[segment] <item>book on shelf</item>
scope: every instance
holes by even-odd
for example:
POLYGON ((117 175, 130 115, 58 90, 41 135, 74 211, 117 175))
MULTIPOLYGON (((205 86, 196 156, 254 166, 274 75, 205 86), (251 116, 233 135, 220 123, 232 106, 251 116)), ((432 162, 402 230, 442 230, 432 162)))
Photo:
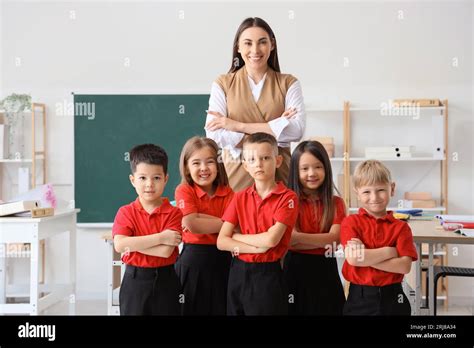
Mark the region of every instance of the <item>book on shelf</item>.
POLYGON ((371 147, 365 147, 365 157, 367 158, 382 159, 386 158, 390 159, 401 158, 412 158, 412 153, 416 147, 412 146, 401 146, 393 145, 395 146, 371 147))
POLYGON ((414 151, 416 147, 412 146, 402 146, 392 145, 394 146, 370 147, 366 147, 365 150, 370 152, 381 153, 409 153, 414 151))

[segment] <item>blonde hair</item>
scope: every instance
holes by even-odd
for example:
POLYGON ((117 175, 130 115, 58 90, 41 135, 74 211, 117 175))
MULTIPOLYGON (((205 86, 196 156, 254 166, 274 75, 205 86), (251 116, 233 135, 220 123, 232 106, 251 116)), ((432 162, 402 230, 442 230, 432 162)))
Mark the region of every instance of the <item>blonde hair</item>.
POLYGON ((213 153, 214 159, 216 160, 217 170, 217 174, 216 178, 213 183, 213 185, 220 186, 227 186, 229 183, 225 168, 223 163, 219 155, 219 148, 215 141, 211 139, 204 137, 194 136, 187 141, 184 146, 182 150, 179 163, 179 167, 182 180, 182 183, 187 183, 191 185, 194 184, 188 168, 188 163, 189 159, 195 151, 208 147, 213 153))
POLYGON ((363 186, 368 186, 378 184, 392 184, 391 175, 389 170, 382 162, 375 160, 368 160, 363 162, 359 163, 355 169, 353 176, 353 180, 354 188, 359 188, 363 186))

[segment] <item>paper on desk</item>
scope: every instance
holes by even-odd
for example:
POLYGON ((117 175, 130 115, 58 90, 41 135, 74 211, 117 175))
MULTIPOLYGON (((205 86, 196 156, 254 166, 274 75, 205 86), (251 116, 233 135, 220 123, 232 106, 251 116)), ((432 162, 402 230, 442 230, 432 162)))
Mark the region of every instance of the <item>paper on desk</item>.
POLYGON ((474 231, 471 229, 459 229, 455 231, 455 232, 468 237, 474 237, 474 231))
POLYGON ((474 215, 436 215, 435 217, 444 221, 445 222, 452 222, 459 221, 470 222, 474 222, 474 215))

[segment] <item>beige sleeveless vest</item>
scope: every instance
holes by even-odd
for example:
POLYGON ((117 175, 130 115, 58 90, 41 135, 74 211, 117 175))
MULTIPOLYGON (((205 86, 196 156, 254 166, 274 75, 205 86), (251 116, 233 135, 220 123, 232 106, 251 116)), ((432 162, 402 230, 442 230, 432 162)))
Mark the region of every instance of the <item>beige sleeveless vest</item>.
MULTIPOLYGON (((228 117, 239 122, 250 123, 261 123, 270 121, 281 116, 285 110, 285 99, 288 89, 297 79, 291 75, 278 73, 269 67, 259 99, 255 102, 248 80, 246 69, 244 67, 235 72, 219 76, 216 82, 222 89, 225 93, 227 104, 227 113, 228 117)), ((223 160, 232 189, 237 192, 251 185, 254 181, 248 174, 242 166, 240 158, 234 159, 228 151, 224 149, 223 154, 223 160)), ((276 176, 276 181, 282 181, 286 185, 288 180, 290 157, 290 148, 279 148, 279 152, 283 157, 283 164, 277 169, 276 176)))

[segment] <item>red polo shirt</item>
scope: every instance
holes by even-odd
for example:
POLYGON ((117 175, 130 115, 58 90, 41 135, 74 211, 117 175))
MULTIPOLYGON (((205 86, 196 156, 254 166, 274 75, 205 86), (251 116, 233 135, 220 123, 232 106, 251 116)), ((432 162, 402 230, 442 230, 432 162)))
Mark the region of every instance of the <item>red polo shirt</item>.
MULTIPOLYGON (((415 247, 411 230, 408 224, 404 221, 398 220, 393 217, 393 212, 389 211, 385 217, 377 219, 371 215, 364 209, 360 208, 358 214, 350 215, 342 222, 341 229, 341 244, 345 247, 348 241, 352 238, 358 238, 364 243, 365 248, 372 249, 379 248, 387 246, 396 248, 399 257, 410 256, 414 262, 418 257, 417 252, 415 247)), ((402 282, 404 275, 402 274, 387 272, 370 267, 358 267, 349 265, 345 260, 343 267, 343 274, 345 279, 354 284, 374 286, 383 286, 402 282)))
MULTIPOLYGON (((178 186, 175 192, 175 198, 177 206, 181 211, 184 216, 194 213, 200 213, 214 216, 221 219, 225 211, 233 197, 234 193, 229 186, 218 186, 213 196, 211 197, 199 186, 194 184, 190 185, 186 183, 178 186)), ((192 233, 192 231, 184 230, 183 233, 183 242, 193 244, 211 244, 215 245, 217 242, 218 233, 212 234, 202 234, 192 233)))
MULTIPOLYGON (((297 224, 299 232, 312 234, 327 233, 330 231, 320 231, 320 222, 323 216, 323 205, 320 199, 302 198, 299 202, 299 210, 297 224)), ((332 225, 340 224, 346 215, 346 211, 344 202, 339 196, 333 196, 333 203, 335 207, 334 215, 332 225)), ((318 248, 307 250, 299 250, 290 248, 292 251, 305 254, 324 255, 327 250, 324 248, 318 248)))
POLYGON ((297 218, 298 212, 298 200, 296 194, 285 186, 282 182, 278 182, 274 190, 263 199, 258 194, 254 185, 235 194, 222 219, 236 226, 240 226, 241 234, 255 234, 265 232, 277 222, 284 223, 287 227, 281 240, 278 245, 261 254, 250 254, 242 253, 237 256, 242 261, 255 263, 264 262, 274 262, 280 260, 284 255, 288 249, 291 233, 297 218))
MULTIPOLYGON (((161 232, 164 230, 169 229, 181 232, 182 214, 180 210, 172 206, 167 198, 163 198, 163 203, 150 214, 144 209, 138 199, 133 202, 120 208, 116 215, 112 231, 112 235, 122 235, 134 237, 139 236, 143 236, 161 232)), ((127 264, 139 267, 161 267, 174 264, 178 255, 178 247, 177 246, 169 258, 165 258, 143 254, 137 251, 123 254, 122 261, 127 264)))

